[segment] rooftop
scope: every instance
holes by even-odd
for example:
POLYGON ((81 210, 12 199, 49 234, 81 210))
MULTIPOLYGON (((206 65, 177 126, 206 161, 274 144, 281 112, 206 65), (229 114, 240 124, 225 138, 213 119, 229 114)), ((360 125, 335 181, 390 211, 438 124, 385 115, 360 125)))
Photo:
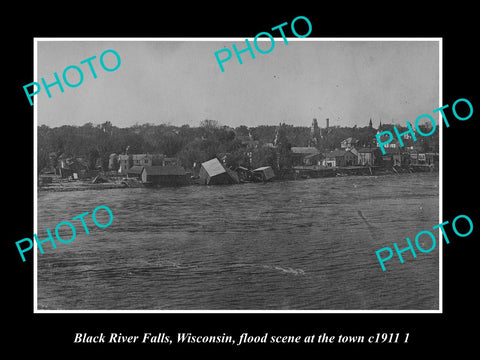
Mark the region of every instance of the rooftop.
POLYGON ((144 167, 145 166, 141 166, 135 165, 137 166, 133 166, 127 170, 127 174, 128 173, 140 174, 142 171, 144 167))
POLYGON ((358 143, 359 141, 359 140, 355 138, 350 137, 348 138, 347 138, 343 140, 342 141, 342 142, 353 143, 358 143))
POLYGON ((347 152, 348 153, 352 153, 350 154, 354 155, 351 151, 347 150, 337 150, 339 149, 331 151, 326 154, 327 157, 332 157, 345 156, 347 152))
POLYGON ((384 148, 385 154, 382 153, 382 155, 390 155, 395 154, 405 153, 407 151, 400 149, 402 148, 384 148))
POLYGON ((174 175, 179 175, 177 176, 185 175, 186 173, 184 168, 180 166, 145 166, 144 169, 147 175, 159 176, 174 175))
POLYGON ((374 152, 379 149, 377 148, 361 148, 357 149, 358 152, 363 153, 369 153, 374 152))
POLYGON ((265 167, 260 167, 256 169, 253 170, 254 172, 259 171, 263 171, 272 167, 268 166, 263 166, 265 167))
POLYGON ((214 158, 210 160, 203 163, 202 162, 202 167, 206 170, 209 175, 212 176, 218 175, 223 173, 227 171, 225 169, 223 166, 217 158, 214 158))

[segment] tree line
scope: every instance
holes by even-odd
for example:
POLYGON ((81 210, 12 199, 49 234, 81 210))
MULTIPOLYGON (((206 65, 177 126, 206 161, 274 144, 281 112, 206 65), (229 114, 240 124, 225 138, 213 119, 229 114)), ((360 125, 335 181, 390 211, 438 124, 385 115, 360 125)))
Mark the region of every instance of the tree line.
MULTIPOLYGON (((161 153, 168 157, 177 157, 183 167, 189 170, 214 157, 223 158, 227 166, 234 167, 240 166, 249 167, 256 167, 269 165, 275 168, 288 166, 288 151, 293 146, 311 146, 310 127, 295 126, 283 124, 279 126, 262 125, 254 127, 239 126, 235 128, 223 126, 216 120, 202 120, 198 128, 187 125, 177 126, 166 124, 155 125, 150 123, 123 128, 116 127, 108 121, 98 125, 87 123, 81 126, 66 125, 52 128, 45 125, 39 126, 37 134, 38 146, 38 172, 48 166, 57 167, 60 157, 82 158, 90 169, 101 167, 104 171, 108 170, 110 154, 122 154, 161 153), (273 143, 278 129, 279 138, 276 150, 263 144, 273 143), (280 153, 281 159, 277 159, 280 153)), ((376 129, 369 127, 342 127, 334 126, 322 130, 322 141, 315 145, 321 150, 332 150, 340 147, 341 141, 349 137, 358 138, 358 146, 374 147, 376 129)), ((417 139, 424 151, 434 151, 438 146, 438 135, 417 139)))

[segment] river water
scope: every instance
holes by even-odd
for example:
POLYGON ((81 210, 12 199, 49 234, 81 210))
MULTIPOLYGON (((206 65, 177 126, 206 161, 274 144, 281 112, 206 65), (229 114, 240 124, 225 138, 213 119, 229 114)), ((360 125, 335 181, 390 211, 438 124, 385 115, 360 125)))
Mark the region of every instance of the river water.
MULTIPOLYGON (((439 223, 439 191, 438 172, 379 176, 358 176, 224 186, 191 186, 179 188, 137 188, 57 192, 38 192, 38 239, 47 238, 45 228, 53 230, 60 221, 72 221, 78 231, 75 240, 67 244, 57 243, 56 249, 44 242, 45 254, 38 253, 37 272, 38 309, 70 310, 319 310, 434 310, 439 308, 439 246, 429 253, 418 253, 415 260, 409 251, 403 253, 406 261, 402 265, 397 256, 385 263, 387 271, 383 272, 374 252, 378 249, 398 243, 400 248, 406 246, 406 236, 413 240, 416 234, 439 223), (101 205, 109 206, 114 216, 113 223, 103 230, 95 226, 90 214, 84 218, 90 234, 86 234, 80 221, 70 219, 101 205)), ((59 234, 68 240, 72 235, 67 226, 62 226, 59 234)), ((108 222, 108 213, 99 211, 97 216, 100 223, 108 222)), ((430 249, 431 241, 426 238, 423 248, 430 249)))

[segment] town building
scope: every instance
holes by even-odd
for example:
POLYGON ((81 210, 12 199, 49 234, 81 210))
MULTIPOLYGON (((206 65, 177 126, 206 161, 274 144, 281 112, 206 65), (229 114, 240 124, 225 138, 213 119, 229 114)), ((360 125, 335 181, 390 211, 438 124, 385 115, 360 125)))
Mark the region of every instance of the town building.
POLYGON ((351 137, 348 138, 341 141, 341 149, 349 150, 358 146, 359 140, 355 138, 351 137))
POLYGON ((429 152, 425 153, 425 164, 428 165, 432 165, 437 168, 438 168, 439 164, 439 154, 437 153, 436 153, 429 152))
POLYGON ((176 186, 187 185, 188 183, 187 173, 186 173, 184 168, 180 166, 145 166, 142 170, 141 175, 141 179, 142 183, 147 184, 153 185, 176 186))
MULTIPOLYGON (((392 140, 389 142, 382 145, 383 149, 392 148, 399 148, 403 147, 404 149, 413 149, 415 143, 410 133, 408 132, 401 136, 403 146, 400 143, 397 136, 393 130, 389 130, 392 134, 392 140)), ((384 130, 382 129, 388 127, 380 125, 380 126, 376 133, 378 135, 384 130)), ((376 147, 380 147, 377 137, 375 135, 374 143, 376 147)), ((389 136, 384 135, 381 138, 382 141, 387 141, 389 136)), ((399 130, 400 134, 404 130, 399 130)))
POLYGON ((318 165, 321 161, 321 155, 318 149, 314 147, 291 147, 291 151, 292 159, 293 166, 308 165, 318 165))
POLYGON ((379 156, 379 149, 377 148, 361 148, 357 150, 357 161, 358 165, 367 166, 371 166, 375 165, 379 156))
POLYGON ((304 156, 303 160, 303 164, 306 166, 310 166, 321 165, 323 157, 324 156, 320 153, 316 154, 309 154, 304 156))
POLYGON ((144 166, 134 165, 136 166, 133 166, 127 170, 127 177, 130 178, 136 178, 140 179, 141 177, 142 172, 144 168, 144 166))
POLYGON ((154 166, 158 165, 160 166, 164 166, 162 163, 165 157, 163 154, 132 154, 132 166, 154 166))
POLYGON ((176 158, 168 157, 162 154, 147 154, 136 154, 118 155, 118 163, 119 167, 118 172, 122 174, 127 174, 128 170, 133 166, 144 166, 148 167, 153 166, 178 166, 180 161, 176 158))
POLYGON ((338 167, 353 166, 357 165, 358 158, 355 154, 348 150, 335 150, 326 153, 324 161, 323 160, 323 165, 329 167, 338 167))
POLYGON ((130 155, 120 154, 117 159, 118 161, 119 169, 118 167, 118 172, 122 174, 126 174, 128 169, 132 166, 131 163, 131 159, 130 155))
POLYGON ((75 158, 73 157, 59 156, 59 166, 56 172, 63 178, 69 178, 71 177, 76 179, 81 178, 89 177, 98 172, 95 172, 95 169, 89 170, 86 162, 83 158, 79 157, 75 158))
POLYGON ((407 165, 411 164, 411 154, 401 148, 385 148, 385 154, 380 155, 380 165, 385 167, 398 166, 407 165))

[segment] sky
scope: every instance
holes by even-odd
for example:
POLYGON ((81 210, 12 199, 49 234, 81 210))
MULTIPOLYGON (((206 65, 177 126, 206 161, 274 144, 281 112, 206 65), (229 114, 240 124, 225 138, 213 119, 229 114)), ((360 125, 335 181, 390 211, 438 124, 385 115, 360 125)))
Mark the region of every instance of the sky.
MULTIPOLYGON (((281 122, 297 126, 310 126, 314 117, 323 128, 327 117, 331 126, 367 126, 370 118, 376 128, 380 122, 404 125, 407 120, 413 123, 421 114, 430 114, 438 121, 438 113, 432 114, 433 110, 439 107, 439 47, 438 40, 418 41, 338 41, 326 41, 320 38, 288 38, 288 45, 281 38, 275 38, 273 50, 267 54, 260 54, 252 44, 255 59, 247 52, 241 54, 243 64, 239 63, 232 48, 234 43, 239 50, 246 49, 245 38, 199 41, 190 40, 174 41, 146 41, 90 40, 86 41, 37 39, 37 83, 44 77, 47 84, 54 82, 54 71, 61 78, 65 68, 71 65, 81 67, 84 77, 83 82, 77 87, 68 87, 63 83, 64 93, 56 86, 49 88, 53 97, 49 99, 44 88, 34 98, 37 108, 37 124, 55 127, 65 125, 99 124, 108 121, 121 128, 143 123, 198 126, 203 119, 217 120, 220 124, 235 127, 240 126, 277 125, 281 122), (99 64, 100 54, 109 49, 115 50, 122 59, 117 71, 107 72, 99 64), (221 71, 213 53, 228 47, 232 52, 232 58, 223 64, 225 72, 221 71), (94 79, 88 65, 79 62, 96 55, 92 63, 98 76, 94 79)), ((114 67, 117 59, 108 52, 103 59, 107 67, 114 67)), ((68 70, 66 79, 75 84, 79 79, 75 70, 68 70)), ((272 45, 267 37, 257 43, 265 51, 272 45)))

